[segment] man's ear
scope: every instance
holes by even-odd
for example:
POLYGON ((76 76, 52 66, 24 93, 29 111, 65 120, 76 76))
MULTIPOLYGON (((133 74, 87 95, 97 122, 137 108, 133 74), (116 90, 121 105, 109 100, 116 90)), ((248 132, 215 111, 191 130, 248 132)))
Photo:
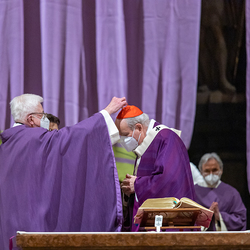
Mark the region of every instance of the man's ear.
POLYGON ((32 115, 29 115, 27 118, 27 122, 29 126, 33 127, 35 125, 34 120, 32 115))
POLYGON ((135 129, 137 129, 141 132, 143 128, 142 124, 138 123, 135 125, 135 129))

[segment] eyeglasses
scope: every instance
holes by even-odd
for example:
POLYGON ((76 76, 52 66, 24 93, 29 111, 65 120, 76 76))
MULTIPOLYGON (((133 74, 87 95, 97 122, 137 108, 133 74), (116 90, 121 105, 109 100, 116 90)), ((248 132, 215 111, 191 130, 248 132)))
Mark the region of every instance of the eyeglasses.
POLYGON ((31 115, 37 115, 35 114, 40 115, 44 115, 46 118, 48 114, 43 112, 44 113, 35 112, 33 113, 28 114, 31 115))

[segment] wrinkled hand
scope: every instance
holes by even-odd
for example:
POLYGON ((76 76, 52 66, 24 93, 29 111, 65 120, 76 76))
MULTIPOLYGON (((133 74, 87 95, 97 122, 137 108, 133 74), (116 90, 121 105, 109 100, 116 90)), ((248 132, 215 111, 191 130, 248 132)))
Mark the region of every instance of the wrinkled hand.
POLYGON ((125 97, 120 98, 114 97, 113 97, 111 101, 107 107, 105 109, 110 115, 116 112, 120 109, 127 105, 128 105, 125 97))
POLYGON ((219 212, 220 213, 219 211, 218 202, 213 202, 209 209, 213 211, 214 212, 215 220, 218 221, 220 220, 219 212))
POLYGON ((121 188, 124 194, 127 194, 125 195, 129 196, 133 193, 135 192, 134 187, 134 183, 137 177, 132 175, 127 174, 126 177, 121 184, 121 188))

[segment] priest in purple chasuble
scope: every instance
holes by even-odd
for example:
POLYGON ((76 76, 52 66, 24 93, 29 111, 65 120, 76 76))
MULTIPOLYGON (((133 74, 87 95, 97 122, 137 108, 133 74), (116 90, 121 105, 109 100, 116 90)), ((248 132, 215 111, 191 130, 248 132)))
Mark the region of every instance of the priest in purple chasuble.
POLYGON ((134 151, 137 156, 135 164, 134 175, 127 175, 121 185, 123 192, 128 198, 128 212, 123 227, 123 231, 138 231, 140 226, 133 223, 134 217, 138 209, 146 199, 153 198, 174 197, 179 198, 186 197, 194 200, 194 186, 191 173, 189 157, 185 146, 180 137, 180 131, 172 129, 160 124, 154 120, 149 120, 148 114, 143 113, 138 107, 128 105, 121 110, 116 119, 115 123, 121 136, 120 143, 124 146, 127 151, 134 151))
POLYGON ((209 208, 214 211, 214 216, 209 228, 206 230, 213 231, 239 231, 246 230, 246 208, 242 201, 241 197, 238 191, 233 187, 221 181, 220 179, 223 172, 223 164, 221 159, 218 154, 214 153, 207 153, 202 156, 199 164, 199 168, 203 177, 203 181, 199 182, 195 185, 195 193, 197 202, 205 207, 209 208))
POLYGON ((1 134, 2 143, 0 150, 0 249, 8 250, 9 238, 15 235, 17 231, 38 232, 101 232, 120 231, 122 223, 122 209, 120 187, 112 147, 112 141, 116 142, 119 137, 119 133, 110 115, 126 105, 126 99, 114 97, 109 105, 105 109, 89 118, 75 125, 57 130, 49 131, 49 122, 41 104, 43 98, 39 96, 30 94, 25 94, 14 98, 11 102, 11 110, 15 123, 13 127, 6 130, 1 134))

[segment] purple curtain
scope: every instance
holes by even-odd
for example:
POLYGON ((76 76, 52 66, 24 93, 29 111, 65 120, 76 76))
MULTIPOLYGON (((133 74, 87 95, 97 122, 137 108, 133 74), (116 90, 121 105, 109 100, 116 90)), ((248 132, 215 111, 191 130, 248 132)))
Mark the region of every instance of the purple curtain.
POLYGON ((247 125, 246 123, 247 135, 246 141, 247 149, 247 172, 248 188, 250 192, 250 63, 249 65, 250 59, 250 2, 248 1, 246 1, 246 43, 247 61, 246 80, 246 93, 247 107, 246 112, 247 125))
POLYGON ((1 114, 0 131, 9 127, 13 124, 9 108, 9 101, 14 97, 23 93, 35 93, 44 97, 44 107, 45 111, 59 116, 63 125, 72 125, 102 109, 108 104, 113 96, 121 97, 126 96, 129 103, 139 107, 152 118, 170 127, 174 127, 182 130, 182 138, 187 148, 191 142, 195 114, 198 64, 199 37, 201 2, 196 0, 104 0, 100 1, 88 0, 0 0, 0 110, 1 114))

